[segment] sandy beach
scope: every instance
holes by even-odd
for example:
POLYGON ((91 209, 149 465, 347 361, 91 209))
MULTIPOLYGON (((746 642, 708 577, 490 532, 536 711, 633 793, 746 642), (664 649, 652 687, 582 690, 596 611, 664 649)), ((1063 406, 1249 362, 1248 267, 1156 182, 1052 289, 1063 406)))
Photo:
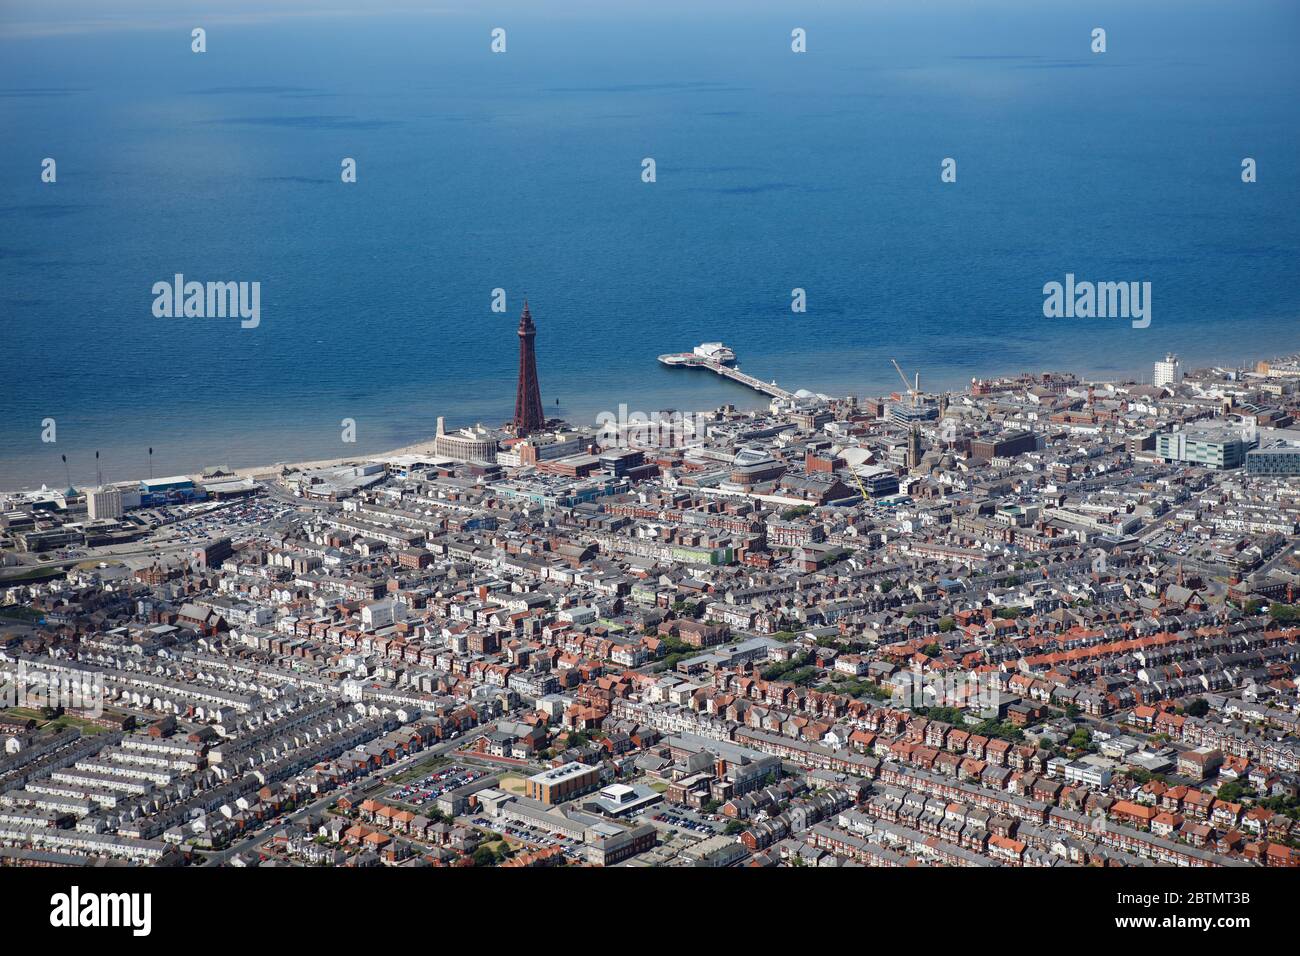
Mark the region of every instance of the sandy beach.
MULTIPOLYGON (((284 469, 305 470, 343 466, 399 457, 405 455, 430 455, 434 453, 435 439, 429 439, 424 441, 387 451, 368 454, 310 461, 275 463, 268 465, 254 466, 232 469, 233 473, 239 477, 249 477, 257 479, 268 479, 278 477, 284 469)), ((191 477, 200 477, 198 472, 191 477)))

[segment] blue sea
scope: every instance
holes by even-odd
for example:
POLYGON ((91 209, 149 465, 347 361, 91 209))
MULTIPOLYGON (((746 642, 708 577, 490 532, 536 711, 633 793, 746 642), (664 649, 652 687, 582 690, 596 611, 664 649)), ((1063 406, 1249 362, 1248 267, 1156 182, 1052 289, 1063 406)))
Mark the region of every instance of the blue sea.
POLYGON ((452 3, 440 13, 376 4, 268 2, 259 14, 224 5, 207 17, 183 3, 70 4, 8 3, 0 12, 0 488, 64 483, 63 453, 78 486, 93 481, 97 449, 107 479, 125 478, 168 473, 379 451, 431 437, 439 414, 455 425, 508 420, 513 410, 519 308, 527 295, 537 326, 538 369, 547 412, 590 424, 601 411, 761 406, 760 396, 702 372, 659 367, 656 355, 722 339, 753 375, 832 394, 880 394, 899 386, 890 358, 934 388, 1021 370, 1070 369, 1101 378, 1145 374, 1170 349, 1191 364, 1234 363, 1300 349, 1300 4, 1279 2, 827 2, 805 10, 779 3, 452 3), (1151 281, 1153 322, 1043 318, 1043 285, 1069 274, 1096 281, 1151 281), (189 280, 261 282, 261 326, 242 330, 237 319, 155 318, 151 288, 179 272, 189 280), (207 29, 207 53, 191 53, 191 27, 207 29), (507 29, 507 52, 491 53, 490 30, 507 29), (808 53, 791 53, 792 28, 806 29, 808 53), (356 159, 358 182, 340 182, 342 158, 356 159), (1242 158, 1257 160, 1258 183, 1241 182, 1242 158), (41 183, 42 158, 57 160, 57 183, 41 183), (940 162, 957 159, 957 182, 940 182, 940 162), (1090 52, 1092 28, 1106 29, 1107 52, 1090 52), (341 443, 341 419, 356 420, 356 444, 341 443), (807 313, 790 311, 793 288, 806 289, 807 313), (508 313, 490 311, 496 287, 506 289, 508 313), (40 441, 45 418, 56 420, 57 442, 40 441), (643 158, 655 159, 657 182, 642 182, 643 158))

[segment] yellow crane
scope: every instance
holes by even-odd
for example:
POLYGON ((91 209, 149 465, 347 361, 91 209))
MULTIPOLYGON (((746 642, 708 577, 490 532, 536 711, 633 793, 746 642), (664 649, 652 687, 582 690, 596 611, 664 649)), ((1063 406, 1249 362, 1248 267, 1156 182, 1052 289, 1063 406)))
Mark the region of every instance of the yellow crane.
POLYGON ((850 465, 849 468, 850 473, 853 477, 859 489, 864 503, 869 500, 869 496, 854 466, 850 465))

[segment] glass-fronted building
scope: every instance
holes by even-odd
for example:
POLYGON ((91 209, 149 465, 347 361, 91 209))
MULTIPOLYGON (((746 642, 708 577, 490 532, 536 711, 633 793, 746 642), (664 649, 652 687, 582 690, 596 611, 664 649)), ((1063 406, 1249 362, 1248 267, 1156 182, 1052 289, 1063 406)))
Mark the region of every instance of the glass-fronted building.
POLYGON ((1249 451, 1246 456, 1246 469, 1248 474, 1254 476, 1275 476, 1279 477, 1300 476, 1300 445, 1281 445, 1249 451))
POLYGON ((1237 468, 1244 464, 1248 444, 1243 440, 1241 430, 1228 427, 1196 429, 1192 428, 1162 434, 1157 437, 1156 448, 1157 454, 1168 461, 1183 462, 1221 470, 1237 468))

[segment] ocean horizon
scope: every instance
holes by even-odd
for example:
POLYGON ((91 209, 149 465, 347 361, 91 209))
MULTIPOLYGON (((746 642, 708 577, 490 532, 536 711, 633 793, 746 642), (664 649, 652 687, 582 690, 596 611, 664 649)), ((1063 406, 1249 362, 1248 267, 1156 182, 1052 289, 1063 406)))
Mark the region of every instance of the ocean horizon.
POLYGON ((1022 371, 1073 371, 1091 378, 1145 378, 1168 351, 1190 366, 1237 363, 1300 350, 1300 184, 1295 3, 990 5, 834 4, 816 11, 635 5, 632 16, 513 7, 422 15, 404 12, 213 21, 204 55, 190 52, 188 19, 135 30, 106 20, 55 30, 0 12, 0 297, 7 364, 0 418, 0 490, 65 483, 64 454, 75 486, 93 484, 97 449, 106 481, 134 478, 171 473, 369 454, 432 438, 439 415, 451 426, 508 421, 514 409, 518 316, 526 296, 538 328, 537 363, 546 414, 589 425, 603 412, 766 406, 763 396, 700 371, 662 368, 655 357, 719 339, 736 350, 743 370, 786 387, 840 395, 884 395, 900 386, 891 359, 934 389, 1022 371), (1066 279, 1151 283, 1151 325, 1135 329, 1127 319, 1045 319, 1043 285, 1066 279), (179 274, 191 280, 260 282, 260 320, 155 317, 153 286, 179 274), (508 28, 508 53, 491 54, 489 30, 508 28), (807 29, 808 54, 790 54, 790 29, 807 29), (1089 30, 1107 28, 1108 52, 1089 52, 1089 30), (957 159, 957 182, 940 182, 941 160, 957 159), (41 182, 43 158, 57 159, 57 183, 41 182), (1258 182, 1242 183, 1244 157, 1258 161, 1258 182), (342 159, 356 159, 357 182, 340 181, 342 159), (807 312, 791 312, 791 290, 806 290, 807 312), (341 442, 341 420, 356 421, 356 444, 341 442), (655 159, 656 182, 642 182, 643 158, 655 159), (44 420, 57 422, 57 442, 42 442, 44 420), (491 311, 495 288, 506 290, 506 311, 491 311))

